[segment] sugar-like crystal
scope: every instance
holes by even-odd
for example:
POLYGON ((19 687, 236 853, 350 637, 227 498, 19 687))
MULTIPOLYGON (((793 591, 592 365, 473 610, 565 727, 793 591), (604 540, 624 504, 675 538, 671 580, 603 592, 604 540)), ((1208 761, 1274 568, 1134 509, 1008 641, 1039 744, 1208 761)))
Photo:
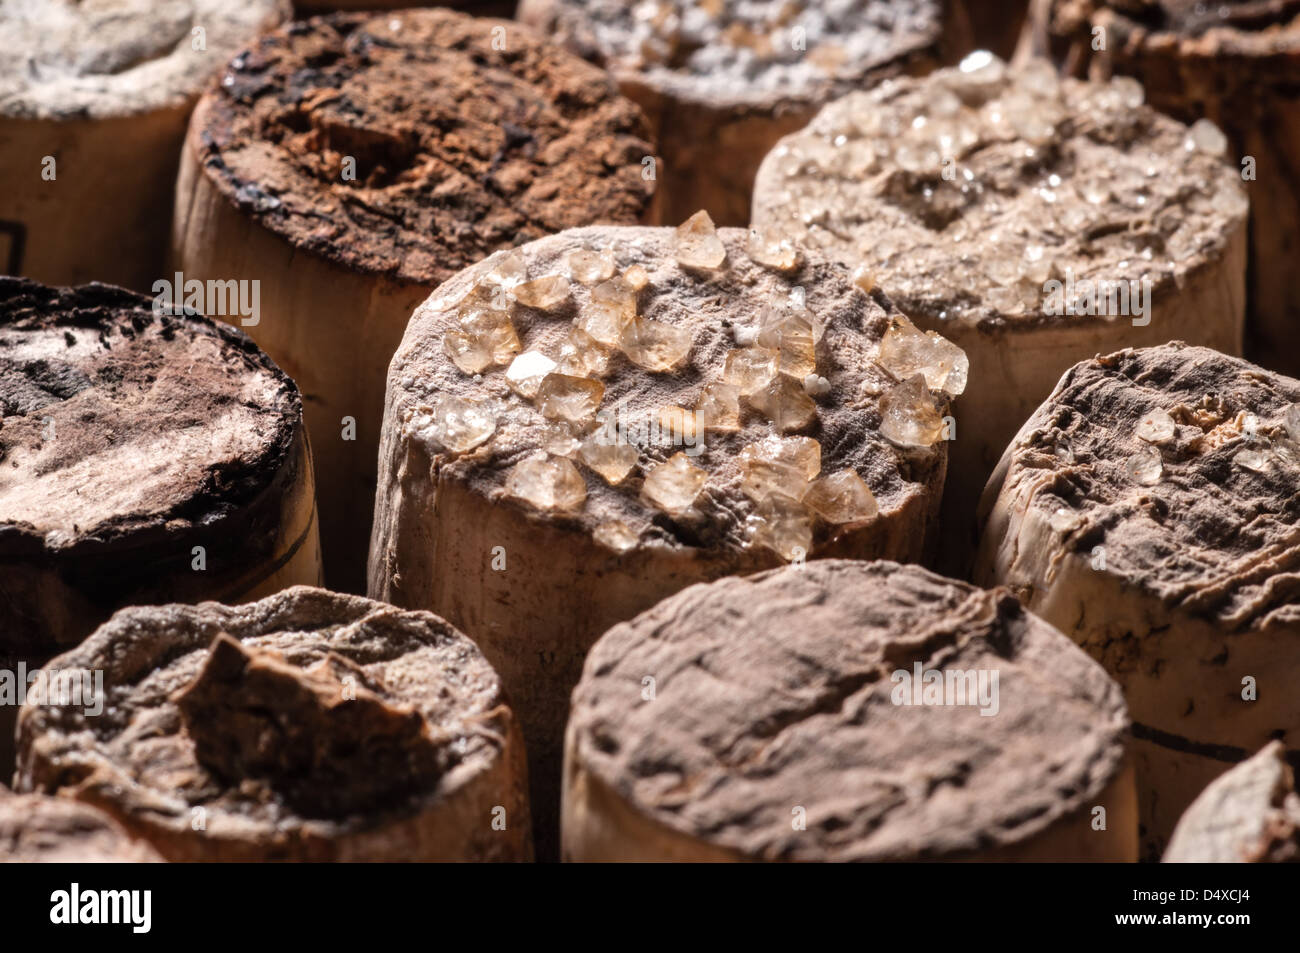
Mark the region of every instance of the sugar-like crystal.
POLYGON ((1203 118, 1195 121, 1189 129, 1183 146, 1189 151, 1198 151, 1216 157, 1221 157, 1227 155, 1228 141, 1222 130, 1210 120, 1203 118))
POLYGON ((800 255, 792 237, 774 228, 751 227, 746 248, 751 259, 765 267, 784 272, 796 269, 800 262, 800 255))
POLYGON ((565 277, 551 275, 520 283, 513 288, 514 298, 523 305, 547 311, 555 310, 570 294, 569 280, 565 277))
POLYGON ((639 292, 648 286, 649 282, 649 276, 645 269, 639 265, 632 265, 624 271, 623 278, 633 290, 639 292))
POLYGON ((529 400, 535 397, 544 378, 556 369, 556 363, 541 352, 534 350, 528 350, 516 356, 505 372, 506 383, 510 388, 529 400))
POLYGON ((688 329, 649 319, 634 319, 623 330, 620 346, 625 355, 635 364, 653 372, 661 372, 671 370, 683 362, 690 353, 693 337, 688 329))
POLYGON ((624 481, 636 466, 638 455, 637 447, 618 440, 612 440, 605 430, 599 429, 584 439, 579 450, 579 459, 611 485, 617 485, 624 481))
POLYGON ((772 494, 763 498, 758 504, 754 512, 747 517, 746 526, 751 543, 772 549, 788 562, 806 557, 812 548, 813 538, 812 523, 808 509, 799 502, 779 494, 772 494))
POLYGON ((789 432, 806 428, 817 418, 816 405, 803 389, 802 384, 784 375, 779 375, 765 387, 747 396, 750 404, 772 422, 778 431, 789 432))
POLYGON ((594 420, 605 390, 604 385, 596 380, 553 372, 545 376, 537 390, 536 405, 543 416, 576 424, 594 420))
POLYGON ((508 312, 484 306, 471 306, 461 309, 459 316, 460 330, 491 355, 491 363, 496 365, 509 363, 512 357, 519 352, 521 344, 508 312))
POLYGON ((813 481, 803 499, 803 503, 825 521, 835 525, 859 522, 873 519, 878 513, 878 505, 872 492, 856 471, 849 467, 813 481))
POLYGON ((740 389, 732 384, 714 382, 705 386, 695 404, 695 410, 698 418, 705 428, 718 431, 735 431, 740 429, 740 389))
POLYGON ((493 357, 488 345, 483 339, 458 329, 446 331, 443 338, 444 352, 463 373, 471 375, 480 373, 493 364, 493 357))
POLYGON ((586 485, 581 475, 572 462, 567 459, 541 454, 523 459, 513 467, 506 478, 505 489, 507 495, 524 501, 540 510, 574 511, 581 508, 586 498, 586 485))
POLYGON ((588 248, 581 248, 570 251, 566 257, 566 264, 571 278, 583 284, 593 285, 611 278, 615 270, 615 261, 612 252, 608 249, 598 251, 588 248))
POLYGON ((639 538, 637 532, 624 522, 617 520, 603 522, 598 525, 593 532, 593 537, 597 543, 617 553, 625 553, 636 547, 639 538))
POLYGON ((865 293, 870 294, 873 290, 876 284, 875 275, 872 269, 866 263, 861 263, 854 270, 852 274, 852 283, 865 293))
POLYGON ((809 438, 785 438, 773 436, 745 447, 739 455, 739 463, 742 474, 742 491, 755 500, 759 500, 772 493, 779 493, 794 499, 801 499, 808 490, 809 483, 820 472, 820 444, 809 438))
POLYGON ((819 337, 817 321, 809 310, 782 303, 765 305, 759 316, 760 329, 755 342, 760 347, 776 350, 779 354, 778 372, 800 380, 816 371, 815 340, 819 337))
POLYGON ((1130 479, 1142 486, 1153 486, 1160 482, 1163 472, 1163 464, 1160 452, 1152 448, 1146 448, 1129 457, 1125 465, 1125 469, 1130 479))
POLYGON ((593 288, 587 305, 580 313, 574 323, 601 344, 611 347, 619 347, 626 329, 636 319, 636 298, 634 289, 620 276, 600 283, 593 288))
POLYGON ((489 277, 507 288, 512 288, 527 279, 527 264, 522 254, 516 250, 511 250, 502 255, 496 263, 489 277))
POLYGON ((723 382, 736 386, 742 396, 749 396, 766 386, 777 376, 780 358, 779 352, 775 349, 759 347, 747 347, 730 351, 725 358, 723 374, 723 382))
POLYGON ((713 221, 706 211, 702 210, 693 215, 677 228, 675 235, 675 257, 683 267, 713 270, 721 266, 727 254, 721 240, 717 235, 713 221))
POLYGON ((888 440, 902 446, 921 447, 932 446, 943 438, 944 425, 939 411, 922 375, 917 374, 896 385, 884 393, 880 399, 881 432, 888 440))
POLYGON ((708 477, 707 471, 695 466, 684 453, 679 452, 649 471, 645 478, 642 493, 652 504, 671 514, 683 513, 693 505, 708 477))
POLYGON ((1268 455, 1258 449, 1248 448, 1237 453, 1234 458, 1234 462, 1239 466, 1252 471, 1262 473, 1268 471, 1270 464, 1270 459, 1268 455))
POLYGON ((1082 518, 1077 514, 1068 508, 1060 507, 1055 510, 1049 518, 1049 525, 1054 532, 1065 534, 1070 532, 1082 524, 1082 518))
POLYGON ((1141 418, 1136 426, 1136 435, 1141 439, 1150 443, 1157 444, 1165 443, 1173 439, 1176 433, 1176 423, 1169 413, 1162 409, 1155 409, 1141 418))
POLYGON ((496 415, 492 408, 481 403, 454 397, 446 397, 439 402, 432 414, 432 435, 441 446, 454 453, 464 453, 482 444, 492 436, 496 429, 496 415))
POLYGON ((921 332, 905 316, 897 315, 880 343, 879 362, 901 380, 919 373, 925 377, 926 383, 933 390, 942 390, 954 396, 959 395, 966 389, 969 361, 964 350, 933 331, 921 332))
POLYGON ((831 390, 831 385, 829 380, 825 377, 815 374, 808 374, 803 381, 804 391, 814 398, 822 397, 828 395, 831 390))
POLYGON ((556 369, 563 373, 580 377, 603 377, 608 373, 611 351, 597 341, 581 328, 575 326, 571 328, 559 348, 559 356, 556 369))

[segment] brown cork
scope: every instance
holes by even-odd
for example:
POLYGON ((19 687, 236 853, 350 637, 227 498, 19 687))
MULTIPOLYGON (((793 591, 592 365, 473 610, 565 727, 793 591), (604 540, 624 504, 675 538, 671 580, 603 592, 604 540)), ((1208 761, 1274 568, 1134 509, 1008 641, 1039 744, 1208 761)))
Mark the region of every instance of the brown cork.
POLYGON ((25 705, 19 717, 19 789, 57 793, 96 805, 170 860, 526 860, 531 856, 521 743, 497 676, 470 641, 439 618, 307 587, 296 587, 239 608, 210 603, 123 609, 81 646, 50 664, 63 671, 103 671, 104 690, 113 703, 93 719, 74 706, 25 705), (503 830, 494 825, 494 808, 502 808, 503 830))
POLYGON ((495 250, 580 224, 639 221, 654 189, 641 174, 641 158, 654 154, 640 110, 618 94, 606 75, 511 22, 473 18, 433 8, 384 16, 338 15, 296 23, 267 35, 233 60, 199 107, 191 131, 207 175, 242 212, 297 247, 354 270, 432 285, 495 250), (355 180, 343 178, 348 157, 355 160, 355 180))
POLYGON ((1127 720, 1119 686, 1060 633, 1023 609, 1006 590, 986 591, 899 563, 830 560, 691 587, 608 633, 593 648, 574 696, 566 752, 565 847, 570 859, 656 859, 665 846, 693 844, 698 859, 821 861, 949 860, 1031 856, 1058 824, 1091 833, 1092 845, 1051 860, 1119 858, 1135 850, 1136 831, 1117 798, 1102 795, 1123 773, 1127 720), (998 673, 997 703, 917 704, 896 673, 912 676, 917 665, 924 671, 998 673), (633 827, 604 828, 595 821, 619 816, 584 800, 588 790, 610 791, 623 809, 658 830, 654 838, 632 839, 633 827), (1109 834, 1089 830, 1090 810, 1100 804, 1111 812, 1109 834))

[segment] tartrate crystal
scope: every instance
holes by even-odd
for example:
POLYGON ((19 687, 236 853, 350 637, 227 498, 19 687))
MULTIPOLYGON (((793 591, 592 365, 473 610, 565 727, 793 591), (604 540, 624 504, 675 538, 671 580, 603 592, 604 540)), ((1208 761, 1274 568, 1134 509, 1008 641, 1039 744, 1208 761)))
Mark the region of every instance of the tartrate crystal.
POLYGON ((583 441, 579 450, 579 459, 603 478, 608 484, 617 485, 624 481, 636 466, 638 455, 637 448, 627 443, 611 440, 605 430, 601 429, 591 434, 583 441))
POLYGON ((576 424, 594 420, 605 390, 604 386, 600 381, 558 373, 550 373, 541 382, 536 395, 536 405, 543 416, 576 424))
POLYGON ((1265 453, 1257 449, 1249 448, 1237 453, 1234 457, 1234 461, 1237 465, 1249 470, 1262 473, 1268 470, 1270 465, 1270 457, 1265 453))
POLYGON ((872 492, 856 471, 850 468, 845 468, 814 481, 803 498, 803 504, 828 523, 837 525, 872 520, 878 513, 878 505, 872 492))
POLYGON ((592 285, 607 280, 615 273, 615 261, 612 252, 608 249, 601 251, 588 248, 582 248, 570 252, 566 257, 566 264, 570 277, 581 284, 592 285))
POLYGON ((574 376, 600 378, 608 374, 611 351, 580 328, 573 326, 560 346, 556 369, 563 373, 574 376))
POLYGON ((751 406, 770 419, 778 431, 789 432, 806 428, 817 418, 816 405, 803 389, 802 384, 784 375, 778 375, 772 382, 760 390, 748 396, 751 406))
POLYGON ((633 290, 639 292, 648 286, 649 282, 649 276, 645 269, 639 265, 632 265, 624 271, 623 278, 633 290))
POLYGON ((791 236, 772 228, 762 228, 754 227, 750 229, 746 248, 750 257, 759 264, 778 271, 791 271, 798 267, 800 260, 799 253, 791 236))
POLYGON ((1131 456, 1126 462, 1125 468, 1129 478, 1139 485, 1152 486, 1160 482, 1163 472, 1163 464, 1160 452, 1152 448, 1147 448, 1131 456))
POLYGON ((756 347, 747 347, 730 351, 724 361, 723 381, 736 387, 742 396, 749 396, 766 386, 777 376, 780 358, 780 353, 776 349, 756 347))
POLYGON ((643 485, 643 494, 652 504, 671 514, 684 512, 691 507, 701 491, 708 476, 706 471, 694 465, 684 453, 679 452, 649 471, 643 485))
POLYGON ((702 210, 693 215, 676 229, 675 244, 675 256, 678 262, 685 267, 711 270, 719 268, 725 259, 726 252, 721 240, 717 235, 713 221, 706 211, 702 210))
POLYGON ((742 491, 755 500, 760 500, 773 493, 779 493, 796 500, 802 499, 808 490, 810 481, 820 472, 820 446, 816 440, 801 437, 785 438, 772 436, 754 444, 747 445, 738 456, 742 476, 742 491))
POLYGON ((740 389, 734 385, 714 382, 705 386, 695 404, 695 410, 705 428, 718 431, 734 431, 740 429, 740 389))
POLYGON ((1163 444, 1173 439, 1176 433, 1176 423, 1168 412, 1162 409, 1156 409, 1145 415, 1138 423, 1135 434, 1142 440, 1155 444, 1163 444))
POLYGON ((777 350, 779 354, 779 372, 801 380, 816 371, 815 338, 815 320, 808 310, 782 304, 765 306, 759 317, 760 329, 755 342, 760 347, 777 350))
POLYGON ((919 373, 923 375, 929 388, 937 391, 942 390, 954 396, 960 395, 966 388, 970 360, 962 349, 933 331, 923 332, 904 316, 896 314, 880 345, 879 362, 901 380, 919 373))
POLYGON ((692 344, 692 335, 688 329, 649 319, 637 319, 625 326, 620 344, 621 349, 634 364, 654 372, 668 371, 682 363, 688 357, 692 344))
POLYGON ((811 551, 813 540, 812 523, 809 512, 804 505, 781 494, 772 494, 763 498, 758 504, 755 511, 746 518, 746 526, 752 544, 769 547, 788 562, 805 557, 811 551))
POLYGON ((617 553, 627 552, 636 547, 638 540, 638 534, 627 524, 621 521, 614 520, 599 524, 593 532, 593 537, 597 543, 617 553))
POLYGON ((508 386, 523 397, 530 399, 535 397, 544 378, 556 369, 556 363, 547 356, 536 350, 530 350, 517 355, 505 372, 505 378, 508 386))
POLYGON ((880 399, 881 425, 881 434, 893 442, 902 446, 930 447, 943 438, 943 420, 922 375, 917 374, 886 391, 880 399))
POLYGON ((454 397, 446 397, 439 402, 432 414, 432 434, 440 445, 451 452, 464 453, 482 444, 492 436, 496 429, 496 416, 493 409, 483 404, 454 397))
POLYGON ((513 290, 514 297, 522 305, 548 311, 554 310, 570 296, 570 285, 568 279, 561 276, 546 276, 518 284, 513 290))
POLYGON ((574 323, 602 344, 611 347, 618 347, 627 328, 636 318, 636 298, 634 289, 620 276, 598 284, 592 290, 588 304, 583 309, 574 323))
POLYGON ((523 460, 513 467, 506 478, 505 490, 508 495, 524 501, 540 510, 574 511, 581 508, 586 498, 585 482, 574 464, 567 459, 540 454, 523 460))
POLYGON ((455 329, 445 332, 443 340, 445 353, 462 372, 471 375, 480 373, 493 364, 493 356, 486 342, 462 330, 455 329))

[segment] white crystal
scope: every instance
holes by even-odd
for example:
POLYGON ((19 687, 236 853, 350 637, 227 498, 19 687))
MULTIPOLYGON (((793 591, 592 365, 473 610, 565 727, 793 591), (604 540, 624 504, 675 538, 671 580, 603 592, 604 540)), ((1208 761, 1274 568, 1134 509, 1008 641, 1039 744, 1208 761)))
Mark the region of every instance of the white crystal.
POLYGON ((1176 435, 1176 424, 1172 417, 1165 411, 1161 409, 1156 409, 1144 416, 1137 425, 1136 433, 1139 438, 1150 443, 1157 444, 1166 443, 1176 435))
POLYGON ((505 372, 507 385, 524 397, 530 399, 535 397, 542 380, 556 369, 556 363, 547 356, 536 350, 530 350, 517 355, 505 372))
POLYGON ((484 443, 496 431, 496 418, 493 409, 487 405, 454 397, 446 397, 437 405, 432 416, 432 434, 435 440, 446 449, 458 453, 464 453, 484 443))
POLYGON ((1153 486, 1160 482, 1163 472, 1163 465, 1160 453, 1154 449, 1148 448, 1131 456, 1126 463, 1126 472, 1133 481, 1144 486, 1153 486))
POLYGON ((1198 151, 1216 157, 1221 157, 1227 155, 1228 145, 1228 140, 1219 127, 1209 120, 1203 118, 1195 121, 1190 128, 1184 143, 1185 148, 1189 151, 1198 151))
POLYGON ((1236 454, 1234 461, 1237 465, 1255 472, 1264 472, 1269 468, 1270 460, 1266 454, 1256 449, 1245 449, 1236 454))
POLYGON ((1071 531, 1077 527, 1082 521, 1081 517, 1067 508, 1057 508, 1049 519, 1049 524, 1054 532, 1065 534, 1071 531))

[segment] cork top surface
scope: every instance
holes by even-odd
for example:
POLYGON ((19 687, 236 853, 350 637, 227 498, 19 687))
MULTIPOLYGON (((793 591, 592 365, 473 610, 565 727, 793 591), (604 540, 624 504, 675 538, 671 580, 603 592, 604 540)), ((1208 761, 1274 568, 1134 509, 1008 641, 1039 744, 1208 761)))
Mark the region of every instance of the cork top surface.
MULTIPOLYGON (((511 385, 512 357, 471 376, 448 357, 449 336, 458 333, 467 297, 509 267, 507 255, 494 256, 443 284, 417 309, 389 368, 386 421, 401 421, 401 439, 426 446, 437 478, 457 479, 526 517, 540 515, 600 535, 613 525, 625 539, 614 549, 661 546, 737 551, 751 547, 762 494, 745 491, 744 450, 775 438, 794 440, 786 446, 818 447, 821 477, 850 469, 866 484, 883 517, 891 517, 931 492, 926 488, 946 458, 946 445, 933 429, 927 446, 894 444, 882 432, 882 399, 898 386, 898 378, 877 363, 881 342, 897 312, 882 294, 861 291, 841 264, 802 256, 793 271, 757 264, 745 229, 718 228, 716 249, 726 257, 716 269, 686 267, 676 258, 681 246, 672 227, 605 227, 572 230, 522 246, 516 260, 528 281, 554 277, 566 281, 565 297, 549 311, 514 303, 513 322, 519 340, 514 359, 537 354, 545 366, 561 361, 576 329, 595 312, 600 285, 574 279, 574 255, 602 256, 605 269, 600 279, 607 288, 638 268, 644 271, 645 287, 633 295, 637 320, 681 331, 687 351, 677 366, 659 372, 587 339, 588 353, 598 352, 607 366, 599 371, 554 367, 585 379, 564 384, 596 388, 596 400, 571 420, 559 419, 537 396, 526 398, 511 385), (705 391, 724 382, 729 355, 756 347, 754 331, 774 315, 825 323, 816 351, 815 381, 776 374, 770 383, 813 415, 807 424, 782 431, 751 397, 740 396, 734 430, 714 429, 702 411, 693 417, 705 391), (570 460, 578 505, 540 512, 510 489, 521 467, 542 456, 570 460), (448 399, 468 400, 484 419, 480 442, 467 449, 450 447, 439 421, 448 399), (679 508, 652 500, 655 471, 670 472, 674 464, 703 481, 693 500, 679 508), (618 442, 629 452, 627 476, 612 484, 587 454, 598 441, 618 442), (679 408, 690 423, 676 430, 662 408, 679 408), (801 288, 806 310, 791 303, 801 288)), ((935 428, 949 407, 947 393, 921 385, 918 397, 935 428)), ((831 540, 848 526, 818 524, 815 542, 831 540)), ((800 476, 792 495, 806 489, 800 476)))
POLYGON ((91 806, 70 800, 37 794, 16 795, 0 790, 0 863, 123 863, 161 861, 160 856, 144 843, 132 840, 118 824, 91 806))
POLYGON ((293 587, 260 601, 232 608, 211 602, 122 609, 78 647, 50 664, 65 672, 103 669, 104 712, 92 718, 76 706, 25 705, 19 717, 19 783, 24 789, 57 792, 100 805, 132 828, 140 824, 188 837, 193 807, 205 808, 208 839, 269 839, 274 835, 307 843, 419 813, 476 778, 498 759, 512 720, 497 676, 472 642, 436 616, 308 587, 293 587))
POLYGON ((0 277, 0 546, 49 552, 217 524, 270 487, 288 460, 301 426, 301 400, 294 383, 240 330, 195 314, 154 314, 150 297, 101 284, 55 289, 22 279, 0 277))
POLYGON ((1131 39, 1158 40, 1171 35, 1178 40, 1191 41, 1191 48, 1212 53, 1222 52, 1266 54, 1294 50, 1300 40, 1296 19, 1300 14, 1300 0, 1227 0, 1213 3, 1202 0, 1125 0, 1119 3, 1100 0, 1058 0, 1053 6, 1051 24, 1053 32, 1072 32, 1089 23, 1100 24, 1115 32, 1115 39, 1124 45, 1131 39))
POLYGON ((1055 550, 1089 556, 1097 545, 1105 546, 1105 571, 1177 608, 1214 618, 1226 630, 1280 626, 1284 632, 1300 623, 1300 441, 1300 382, 1207 349, 1175 342, 1161 347, 1126 350, 1075 365, 1025 425, 1004 460, 1003 496, 1023 494, 1028 505, 1053 522, 1055 550))
POLYGON ((674 830, 761 860, 868 861, 946 859, 1022 842, 1095 799, 1122 764, 1127 718, 1120 691, 1103 670, 1048 624, 1024 611, 1007 590, 980 590, 912 565, 821 559, 796 567, 690 587, 604 635, 590 653, 574 696, 570 727, 573 757, 642 813, 674 830), (983 716, 977 704, 918 704, 899 673, 915 674, 919 671, 997 673, 997 713, 983 716), (806 810, 806 830, 793 829, 794 808, 806 810), (645 678, 654 679, 653 699, 646 701, 645 678))
POLYGON ((1285 749, 1281 742, 1273 741, 1254 756, 1238 765, 1211 783, 1181 817, 1162 860, 1167 863, 1195 862, 1200 863, 1300 863, 1300 795, 1296 792, 1293 773, 1285 758, 1285 749))
POLYGON ((231 56, 260 32, 289 18, 289 0, 6 0, 0 15, 0 115, 39 119, 108 118, 186 107, 231 56))
POLYGON ((647 207, 655 182, 642 176, 642 159, 654 153, 640 109, 619 94, 606 74, 512 22, 473 18, 447 10, 432 9, 371 16, 342 14, 300 21, 267 35, 233 59, 196 111, 189 138, 212 183, 244 213, 299 248, 351 269, 431 286, 496 250, 579 224, 639 222, 647 207))
POLYGON ((1013 71, 989 54, 973 54, 958 68, 941 70, 924 79, 898 79, 828 104, 808 127, 785 138, 767 155, 756 178, 753 222, 785 229, 810 246, 855 266, 864 262, 903 312, 938 328, 948 321, 971 325, 1052 324, 1123 320, 1136 313, 1134 293, 1159 297, 1180 286, 1189 276, 1220 261, 1229 242, 1245 225, 1248 202, 1237 172, 1224 159, 1225 141, 1208 123, 1190 129, 1143 105, 1143 89, 1129 77, 1095 85, 1058 77, 1044 62, 1013 71))
POLYGON ((613 73, 619 82, 644 86, 668 98, 720 107, 774 108, 785 102, 817 103, 859 87, 865 80, 905 69, 910 59, 936 59, 944 25, 944 4, 936 0, 809 2, 782 0, 709 0, 697 3, 663 2, 629 3, 624 0, 522 0, 520 18, 613 73))

